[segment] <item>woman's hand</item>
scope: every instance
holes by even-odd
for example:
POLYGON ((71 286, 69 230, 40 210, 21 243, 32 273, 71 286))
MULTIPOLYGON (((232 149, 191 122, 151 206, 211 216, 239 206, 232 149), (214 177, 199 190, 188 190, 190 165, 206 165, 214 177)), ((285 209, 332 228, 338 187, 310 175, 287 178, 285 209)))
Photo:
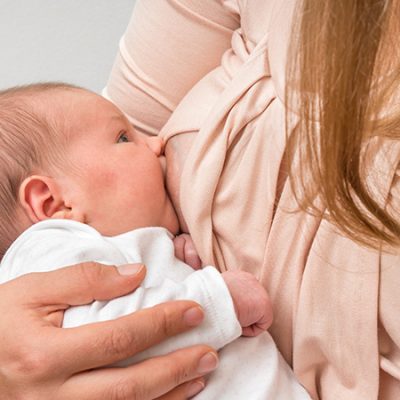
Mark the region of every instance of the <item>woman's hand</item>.
POLYGON ((189 398, 203 388, 204 382, 201 376, 217 367, 217 357, 215 351, 206 346, 197 346, 145 361, 126 368, 99 368, 129 357, 169 337, 200 324, 203 318, 203 312, 197 304, 189 301, 182 301, 162 304, 115 320, 66 329, 61 328, 63 313, 69 306, 86 304, 96 300, 106 300, 129 293, 139 285, 145 274, 145 268, 137 265, 128 265, 118 268, 92 263, 85 263, 64 268, 52 272, 29 274, 0 285, 0 388, 3 398, 14 399, 100 400, 151 399, 175 400, 189 398))

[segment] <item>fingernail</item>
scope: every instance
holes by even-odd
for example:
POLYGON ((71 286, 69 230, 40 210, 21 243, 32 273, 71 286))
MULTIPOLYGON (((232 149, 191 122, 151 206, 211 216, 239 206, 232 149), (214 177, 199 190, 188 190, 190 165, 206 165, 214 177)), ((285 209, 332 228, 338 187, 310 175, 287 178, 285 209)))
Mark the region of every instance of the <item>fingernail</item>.
POLYGON ((203 310, 199 307, 192 307, 185 312, 183 316, 184 321, 185 321, 188 326, 196 326, 200 324, 203 320, 204 318, 204 314, 203 310))
POLYGON ((204 382, 200 381, 196 381, 194 382, 193 382, 189 385, 188 386, 186 393, 187 397, 190 398, 194 396, 204 389, 205 385, 204 386, 204 382))
POLYGON ((213 353, 209 352, 200 359, 197 370, 198 373, 203 374, 210 372, 217 368, 218 364, 218 360, 217 356, 213 353))
POLYGON ((139 273, 144 267, 144 265, 142 264, 125 264, 127 265, 122 265, 118 267, 118 270, 119 274, 124 275, 134 275, 139 273))

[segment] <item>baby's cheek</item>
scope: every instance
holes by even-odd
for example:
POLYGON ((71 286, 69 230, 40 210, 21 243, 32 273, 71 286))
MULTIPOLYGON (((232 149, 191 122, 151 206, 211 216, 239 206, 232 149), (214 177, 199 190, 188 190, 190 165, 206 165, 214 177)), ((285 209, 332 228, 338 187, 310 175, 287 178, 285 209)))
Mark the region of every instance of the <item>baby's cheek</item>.
POLYGON ((99 170, 93 171, 87 178, 86 187, 85 192, 86 190, 88 196, 93 199, 96 203, 100 203, 102 200, 100 199, 112 199, 113 197, 117 197, 117 193, 126 190, 126 181, 124 184, 123 180, 119 179, 115 171, 99 170))
POLYGON ((116 171, 104 170, 99 175, 97 180, 95 181, 103 188, 109 188, 115 186, 118 181, 116 171))
POLYGON ((113 172, 105 172, 102 177, 101 184, 106 187, 113 187, 118 180, 116 178, 116 174, 113 172))

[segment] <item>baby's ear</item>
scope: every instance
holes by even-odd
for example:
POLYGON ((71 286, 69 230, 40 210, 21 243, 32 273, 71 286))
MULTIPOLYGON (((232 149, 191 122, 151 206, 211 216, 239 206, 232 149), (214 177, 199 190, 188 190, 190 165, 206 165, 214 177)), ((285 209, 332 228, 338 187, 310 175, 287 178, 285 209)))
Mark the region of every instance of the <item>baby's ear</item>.
POLYGON ((21 205, 33 224, 46 219, 54 218, 56 214, 65 210, 65 206, 59 186, 54 179, 46 176, 33 175, 25 179, 21 185, 19 191, 19 200, 21 205))

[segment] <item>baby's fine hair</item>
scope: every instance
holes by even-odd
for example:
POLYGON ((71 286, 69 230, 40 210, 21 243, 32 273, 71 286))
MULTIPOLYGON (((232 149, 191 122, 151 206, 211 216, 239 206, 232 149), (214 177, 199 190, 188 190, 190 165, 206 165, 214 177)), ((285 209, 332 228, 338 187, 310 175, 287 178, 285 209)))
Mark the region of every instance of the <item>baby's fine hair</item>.
POLYGON ((59 91, 79 89, 75 86, 63 83, 50 82, 52 83, 41 83, 15 87, 0 91, 0 260, 7 249, 20 233, 17 211, 19 207, 18 196, 20 186, 24 179, 33 173, 56 166, 62 155, 66 138, 62 113, 57 113, 57 103, 51 96, 59 91))

